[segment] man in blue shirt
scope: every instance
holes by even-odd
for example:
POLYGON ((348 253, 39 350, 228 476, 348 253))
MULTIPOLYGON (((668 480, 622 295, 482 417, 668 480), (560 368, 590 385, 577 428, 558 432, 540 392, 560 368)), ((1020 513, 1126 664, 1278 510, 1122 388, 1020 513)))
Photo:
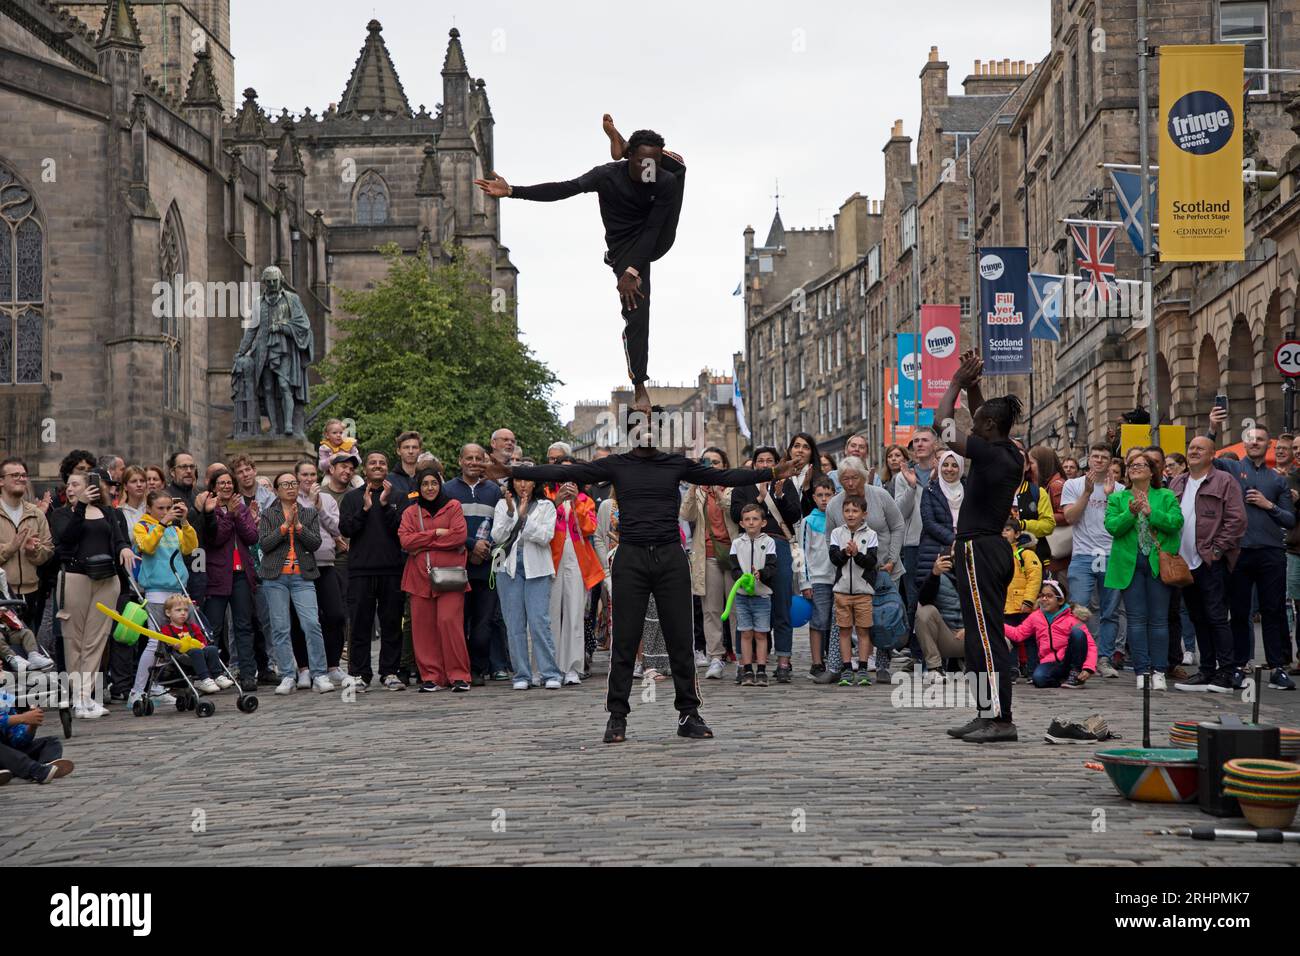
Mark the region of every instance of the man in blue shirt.
MULTIPOLYGON (((1296 520, 1288 480, 1265 463, 1270 443, 1269 430, 1257 424, 1242 433, 1247 458, 1238 462, 1215 459, 1214 466, 1233 475, 1241 486, 1246 506, 1247 530, 1241 541, 1241 552, 1232 571, 1229 590, 1235 671, 1233 677, 1234 686, 1240 686, 1244 680, 1244 670, 1253 658, 1254 642, 1252 615, 1252 596, 1256 589, 1267 665, 1272 672, 1269 687, 1294 691, 1296 683, 1286 673, 1290 650, 1285 604, 1286 586, 1286 531, 1296 526, 1296 520)), ((1210 415, 1216 427, 1226 414, 1210 415)))
POLYGON ((501 495, 500 485, 484 477, 488 461, 487 452, 479 445, 471 443, 462 447, 459 458, 461 476, 445 483, 444 494, 461 503, 467 527, 466 547, 468 552, 467 569, 471 589, 465 600, 465 629, 469 650, 473 686, 482 686, 489 674, 493 680, 508 680, 511 676, 507 654, 493 643, 493 622, 497 606, 496 592, 489 586, 490 558, 490 533, 495 507, 501 495))

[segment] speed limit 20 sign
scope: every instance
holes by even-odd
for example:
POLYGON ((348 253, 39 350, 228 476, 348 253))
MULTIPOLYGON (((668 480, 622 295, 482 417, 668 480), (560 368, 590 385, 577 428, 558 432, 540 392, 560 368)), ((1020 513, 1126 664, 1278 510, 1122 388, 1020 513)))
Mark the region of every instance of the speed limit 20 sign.
POLYGON ((1300 377, 1300 341, 1288 340, 1279 345, 1274 354, 1274 360, 1275 366, 1282 375, 1290 377, 1300 377))

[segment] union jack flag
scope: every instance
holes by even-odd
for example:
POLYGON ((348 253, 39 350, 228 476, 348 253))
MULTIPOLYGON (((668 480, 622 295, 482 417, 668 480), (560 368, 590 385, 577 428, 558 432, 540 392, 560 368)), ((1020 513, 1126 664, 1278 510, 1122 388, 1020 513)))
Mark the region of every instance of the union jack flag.
POLYGON ((1118 291, 1116 271, 1114 242, 1118 227, 1111 226, 1089 225, 1082 226, 1071 224, 1069 228, 1074 242, 1076 257, 1075 263, 1081 279, 1089 284, 1089 296, 1096 296, 1098 301, 1108 301, 1110 296, 1118 291))

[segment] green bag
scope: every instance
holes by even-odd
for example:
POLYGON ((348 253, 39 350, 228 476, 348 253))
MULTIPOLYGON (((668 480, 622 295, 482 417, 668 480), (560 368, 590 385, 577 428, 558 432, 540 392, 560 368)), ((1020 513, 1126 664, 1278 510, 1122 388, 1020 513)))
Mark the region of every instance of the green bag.
MULTIPOLYGON (((149 626, 148 612, 144 606, 136 602, 127 602, 120 615, 125 618, 140 626, 149 626)), ((118 622, 113 629, 112 638, 119 643, 129 647, 135 647, 141 636, 138 632, 118 622)))

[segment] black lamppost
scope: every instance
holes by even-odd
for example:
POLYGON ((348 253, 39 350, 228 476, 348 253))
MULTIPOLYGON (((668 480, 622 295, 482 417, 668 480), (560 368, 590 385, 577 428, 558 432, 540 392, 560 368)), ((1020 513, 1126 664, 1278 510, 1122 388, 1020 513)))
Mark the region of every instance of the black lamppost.
POLYGON ((1050 431, 1046 437, 1053 447, 1054 448, 1058 445, 1060 437, 1056 427, 1055 422, 1053 422, 1050 431))
POLYGON ((1078 447, 1077 441, 1079 428, 1075 412, 1071 411, 1070 415, 1066 422, 1067 438, 1072 450, 1078 447))

